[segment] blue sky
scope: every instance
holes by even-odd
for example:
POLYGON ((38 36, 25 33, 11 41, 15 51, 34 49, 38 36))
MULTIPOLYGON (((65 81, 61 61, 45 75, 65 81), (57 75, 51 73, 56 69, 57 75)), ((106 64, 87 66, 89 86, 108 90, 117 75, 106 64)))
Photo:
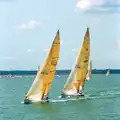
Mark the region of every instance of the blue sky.
POLYGON ((79 49, 85 33, 87 25, 90 29, 91 39, 91 58, 93 62, 93 68, 102 68, 100 69, 109 68, 120 68, 120 37, 119 39, 120 31, 120 0, 0 0, 0 60, 0 70, 20 70, 25 69, 30 70, 37 69, 37 65, 42 65, 44 61, 47 54, 48 49, 51 45, 56 33, 58 29, 60 30, 61 42, 61 47, 59 63, 56 69, 70 69, 75 61, 76 56, 79 49))

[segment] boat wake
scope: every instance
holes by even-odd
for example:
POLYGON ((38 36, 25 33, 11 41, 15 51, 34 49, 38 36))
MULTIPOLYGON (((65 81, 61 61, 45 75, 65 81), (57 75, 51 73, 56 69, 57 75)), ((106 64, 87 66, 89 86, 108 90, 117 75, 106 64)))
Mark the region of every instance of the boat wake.
POLYGON ((24 101, 21 101, 21 104, 24 104, 24 101))
POLYGON ((110 91, 104 92, 102 91, 96 94, 88 94, 86 98, 89 99, 98 99, 111 98, 120 97, 120 91, 110 91))
MULTIPOLYGON (((89 100, 98 99, 111 98, 120 97, 120 91, 115 92, 117 91, 110 91, 104 92, 106 91, 102 92, 104 91, 99 91, 99 93, 95 94, 87 94, 83 97, 84 96, 77 98, 68 98, 64 99, 66 98, 62 99, 62 98, 59 100, 51 100, 52 103, 65 102, 73 101, 84 100, 89 100)), ((60 99, 60 96, 59 97, 60 99)))
MULTIPOLYGON (((69 98, 60 98, 62 97, 58 96, 59 99, 53 100, 55 99, 49 99, 49 103, 63 103, 72 101, 85 100, 101 99, 110 98, 120 97, 120 91, 114 92, 116 91, 106 91, 108 92, 102 91, 100 91, 95 94, 87 94, 83 97, 76 98, 72 98, 68 97, 69 98)), ((23 104, 24 104, 24 101, 20 102, 23 104)))
MULTIPOLYGON (((63 98, 55 100, 50 100, 51 103, 59 103, 63 102, 61 103, 66 102, 75 101, 82 100, 86 99, 86 97, 82 97, 76 98, 72 97, 74 98, 67 97, 69 98, 63 98)), ((60 98, 60 97, 59 96, 59 98, 60 98)))
POLYGON ((64 100, 61 99, 59 100, 50 100, 51 103, 56 103, 65 102, 69 101, 66 99, 62 99, 64 100))

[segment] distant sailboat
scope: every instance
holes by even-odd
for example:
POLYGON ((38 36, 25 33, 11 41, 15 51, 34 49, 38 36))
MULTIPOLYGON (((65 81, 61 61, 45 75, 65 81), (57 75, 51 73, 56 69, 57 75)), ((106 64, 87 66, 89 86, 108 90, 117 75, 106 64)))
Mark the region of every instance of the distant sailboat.
POLYGON ((110 68, 109 68, 106 74, 106 76, 109 76, 110 74, 110 68))
POLYGON ((70 75, 69 75, 67 80, 64 86, 64 88, 61 94, 63 96, 61 97, 72 96, 81 96, 83 95, 83 91, 85 82, 88 69, 88 65, 90 53, 90 41, 89 30, 88 27, 82 44, 82 45, 79 52, 78 53, 75 64, 72 69, 70 75))
POLYGON ((36 71, 40 71, 40 66, 38 64, 38 70, 36 71))
POLYGON ((48 55, 42 67, 39 69, 38 70, 36 77, 30 89, 26 95, 24 99, 24 103, 28 103, 37 102, 48 102, 48 96, 47 96, 50 90, 51 86, 56 70, 56 66, 58 62, 60 49, 60 40, 59 31, 58 31, 51 47, 48 53, 48 55))
POLYGON ((88 72, 87 73, 86 80, 89 81, 91 77, 92 71, 92 60, 90 60, 90 63, 88 67, 88 72))

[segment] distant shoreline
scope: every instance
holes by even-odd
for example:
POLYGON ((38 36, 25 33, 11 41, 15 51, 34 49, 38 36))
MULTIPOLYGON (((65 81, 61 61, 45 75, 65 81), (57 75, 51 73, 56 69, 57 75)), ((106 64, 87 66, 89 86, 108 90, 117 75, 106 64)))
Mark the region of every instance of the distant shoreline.
MULTIPOLYGON (((8 70, 10 71, 6 70, 0 70, 0 75, 36 75, 37 71, 35 70, 8 70)), ((108 69, 93 69, 92 72, 92 74, 106 74, 106 73, 108 69)), ((57 70, 56 73, 58 75, 62 75, 69 74, 71 70, 57 70)), ((110 69, 110 73, 113 74, 120 74, 120 69, 110 69)))

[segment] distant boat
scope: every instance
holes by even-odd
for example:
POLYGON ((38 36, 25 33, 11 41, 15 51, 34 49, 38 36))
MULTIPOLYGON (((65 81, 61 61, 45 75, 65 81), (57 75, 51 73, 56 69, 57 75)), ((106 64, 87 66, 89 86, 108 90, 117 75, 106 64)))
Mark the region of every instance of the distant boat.
POLYGON ((15 78, 22 78, 22 76, 18 75, 16 75, 15 78))
POLYGON ((86 80, 89 81, 91 77, 92 73, 92 60, 90 60, 90 63, 88 67, 88 72, 87 73, 86 80))
POLYGON ((15 75, 10 74, 5 77, 9 78, 15 78, 17 76, 15 75))
POLYGON ((10 78, 22 78, 22 76, 18 75, 17 75, 10 74, 3 77, 10 78))
POLYGON ((74 96, 84 96, 83 89, 84 91, 84 86, 85 82, 88 69, 88 65, 90 53, 90 40, 89 31, 88 27, 82 44, 82 45, 78 53, 75 64, 72 69, 70 74, 67 79, 66 84, 65 82, 64 88, 61 94, 61 97, 74 96))
POLYGON ((40 66, 38 64, 38 70, 37 71, 41 70, 40 69, 40 66))
POLYGON ((60 42, 59 29, 58 31, 51 47, 48 53, 48 55, 43 65, 38 71, 35 79, 31 87, 26 95, 24 99, 24 103, 27 104, 35 102, 41 102, 45 103, 49 101, 48 98, 48 94, 50 90, 51 86, 56 70, 56 66, 58 62, 60 49, 60 42))
POLYGON ((110 68, 109 68, 106 74, 106 76, 109 76, 110 74, 110 68))

